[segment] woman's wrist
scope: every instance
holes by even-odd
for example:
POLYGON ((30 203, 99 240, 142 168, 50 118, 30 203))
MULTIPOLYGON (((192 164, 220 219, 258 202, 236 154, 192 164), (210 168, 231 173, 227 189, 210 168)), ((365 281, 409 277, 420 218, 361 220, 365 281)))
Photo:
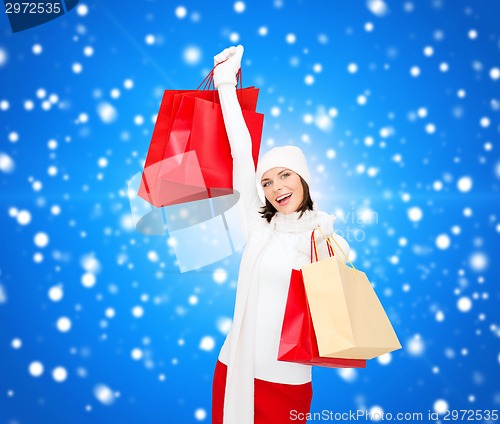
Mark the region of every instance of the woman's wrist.
POLYGON ((222 86, 231 86, 235 87, 237 83, 236 75, 225 72, 217 73, 217 71, 214 71, 214 84, 216 88, 218 88, 222 86))

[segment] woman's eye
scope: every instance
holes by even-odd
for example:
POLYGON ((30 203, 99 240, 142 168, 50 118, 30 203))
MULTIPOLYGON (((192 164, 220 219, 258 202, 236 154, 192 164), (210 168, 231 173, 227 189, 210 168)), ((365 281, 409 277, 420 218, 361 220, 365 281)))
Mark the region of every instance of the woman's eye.
POLYGON ((285 173, 283 174, 282 175, 282 179, 283 177, 287 177, 291 174, 289 173, 285 173))
POLYGON ((263 184, 263 186, 264 188, 268 186, 270 183, 271 182, 267 182, 263 184))

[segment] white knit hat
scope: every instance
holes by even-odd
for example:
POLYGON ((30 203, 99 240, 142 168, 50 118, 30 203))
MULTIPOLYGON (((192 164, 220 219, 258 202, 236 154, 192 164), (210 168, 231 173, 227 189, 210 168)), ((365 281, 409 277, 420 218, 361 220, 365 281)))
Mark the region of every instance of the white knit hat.
POLYGON ((269 170, 276 167, 282 167, 290 169, 301 176, 309 186, 312 179, 311 178, 306 159, 304 154, 300 148, 296 146, 284 146, 280 147, 274 147, 264 154, 259 160, 256 172, 256 177, 258 186, 261 186, 262 175, 269 170))

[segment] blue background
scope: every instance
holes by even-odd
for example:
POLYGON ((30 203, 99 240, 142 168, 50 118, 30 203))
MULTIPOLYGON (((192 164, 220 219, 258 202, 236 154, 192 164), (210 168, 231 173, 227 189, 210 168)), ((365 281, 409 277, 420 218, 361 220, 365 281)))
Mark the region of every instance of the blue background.
POLYGON ((163 89, 194 89, 211 68, 213 54, 240 41, 246 48, 243 65, 244 84, 261 88, 258 109, 266 115, 262 151, 273 145, 298 144, 307 153, 314 180, 311 194, 322 210, 337 214, 336 230, 349 240, 355 265, 368 273, 404 347, 353 373, 314 367, 312 411, 422 412, 426 423, 428 411, 500 409, 500 326, 498 310, 499 178, 500 45, 499 32, 500 4, 492 0, 477 2, 458 0, 364 2, 360 1, 247 1, 244 12, 235 11, 235 2, 143 1, 132 2, 104 1, 81 2, 71 12, 41 26, 13 34, 5 14, 0 15, 0 379, 0 421, 10 424, 55 423, 177 423, 210 422, 211 386, 214 365, 232 313, 240 254, 234 255, 201 270, 180 274, 166 237, 144 236, 133 229, 126 182, 142 170, 163 89), (111 403, 94 393, 100 383, 111 391, 111 403), (44 372, 36 378, 29 370, 34 360, 43 364, 44 372), (67 370, 65 381, 56 381, 52 371, 59 366, 67 370), (72 322, 69 331, 61 331, 56 323, 63 316, 72 322), (53 286, 62 290, 63 298, 55 302, 48 294, 53 286), (357 64, 357 72, 349 72, 349 64, 357 64), (95 275, 95 284, 83 284, 95 275))

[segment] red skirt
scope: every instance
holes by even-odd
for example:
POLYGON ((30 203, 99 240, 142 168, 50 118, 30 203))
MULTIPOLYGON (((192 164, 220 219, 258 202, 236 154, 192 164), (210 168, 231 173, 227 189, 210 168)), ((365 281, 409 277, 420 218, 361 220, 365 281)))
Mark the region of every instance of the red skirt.
MULTIPOLYGON (((306 423, 306 414, 309 413, 312 399, 312 386, 311 382, 298 385, 294 385, 270 382, 258 379, 254 379, 254 424, 271 424, 306 423)), ((216 364, 213 382, 212 393, 212 424, 223 424, 223 409, 227 370, 227 366, 218 360, 216 364)))

